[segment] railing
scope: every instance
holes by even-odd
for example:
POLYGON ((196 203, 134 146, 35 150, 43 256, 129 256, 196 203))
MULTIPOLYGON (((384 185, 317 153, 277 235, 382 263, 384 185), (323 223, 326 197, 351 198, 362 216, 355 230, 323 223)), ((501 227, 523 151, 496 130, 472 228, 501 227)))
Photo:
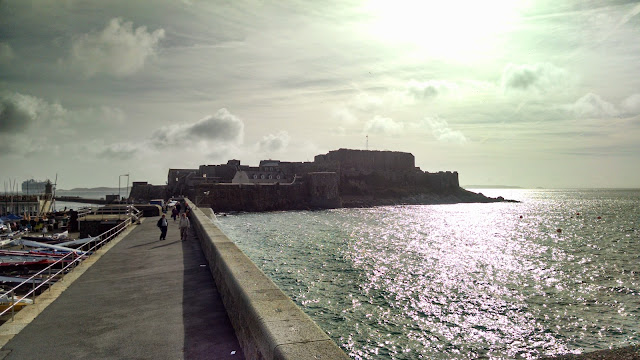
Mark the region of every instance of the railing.
POLYGON ((31 297, 32 303, 35 304, 37 291, 47 284, 47 289, 51 288, 53 279, 60 275, 72 270, 95 250, 101 247, 118 235, 132 223, 137 221, 141 215, 141 211, 137 211, 121 223, 107 231, 97 236, 91 241, 83 245, 78 249, 63 256, 47 267, 41 270, 10 290, 1 295, 0 298, 6 298, 10 305, 9 307, 0 313, 0 318, 11 311, 11 320, 14 321, 15 310, 15 306, 22 301, 31 297), (26 286, 32 286, 22 297, 16 296, 17 289, 26 290, 26 286))
POLYGON ((94 211, 93 207, 82 207, 80 208, 79 208, 77 212, 78 212, 78 217, 81 217, 90 214, 94 211))

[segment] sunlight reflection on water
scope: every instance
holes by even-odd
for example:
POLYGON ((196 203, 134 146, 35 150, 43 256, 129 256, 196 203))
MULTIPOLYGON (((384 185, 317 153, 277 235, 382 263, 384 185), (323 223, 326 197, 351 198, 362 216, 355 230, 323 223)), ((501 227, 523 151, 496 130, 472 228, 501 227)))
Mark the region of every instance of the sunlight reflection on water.
POLYGON ((430 206, 402 206, 308 212, 286 212, 221 217, 222 228, 265 272, 354 358, 371 359, 460 358, 531 358, 544 354, 605 348, 640 340, 640 292, 637 221, 639 192, 599 192, 510 190, 523 203, 465 204, 430 206))

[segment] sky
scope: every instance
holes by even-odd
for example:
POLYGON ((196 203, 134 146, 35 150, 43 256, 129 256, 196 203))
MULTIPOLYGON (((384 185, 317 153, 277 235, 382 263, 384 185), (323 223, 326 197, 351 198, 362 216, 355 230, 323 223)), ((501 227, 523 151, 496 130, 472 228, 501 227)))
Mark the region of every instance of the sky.
POLYGON ((312 161, 315 155, 342 148, 411 152, 423 171, 458 171, 461 185, 477 184, 531 187, 640 187, 640 1, 542 0, 355 1, 41 0, 0 0, 0 180, 5 186, 31 178, 57 180, 58 189, 101 186, 116 187, 120 179, 165 184, 168 168, 196 168, 202 164, 221 164, 232 158, 256 167, 260 160, 312 161))

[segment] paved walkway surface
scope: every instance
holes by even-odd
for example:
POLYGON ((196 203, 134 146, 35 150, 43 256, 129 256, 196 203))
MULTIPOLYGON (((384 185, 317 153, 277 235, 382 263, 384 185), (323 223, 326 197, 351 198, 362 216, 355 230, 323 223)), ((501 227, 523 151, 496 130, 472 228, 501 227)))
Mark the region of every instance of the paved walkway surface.
POLYGON ((146 219, 104 255, 28 325, 1 349, 5 359, 244 359, 243 355, 197 240, 192 231, 187 242, 180 241, 178 226, 170 219, 167 240, 158 241, 160 232, 156 225, 158 217, 146 219))

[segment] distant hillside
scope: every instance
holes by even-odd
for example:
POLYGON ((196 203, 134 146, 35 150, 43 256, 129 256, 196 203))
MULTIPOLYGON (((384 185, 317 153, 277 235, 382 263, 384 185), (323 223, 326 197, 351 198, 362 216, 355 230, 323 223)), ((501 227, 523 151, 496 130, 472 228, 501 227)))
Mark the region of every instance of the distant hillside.
MULTIPOLYGON (((68 190, 62 189, 58 189, 55 191, 60 191, 79 192, 113 192, 117 193, 119 189, 115 188, 107 187, 96 187, 94 188, 75 188, 68 190)), ((126 187, 123 187, 119 190, 126 190, 126 187)))
POLYGON ((467 189, 469 188, 480 189, 521 189, 523 188, 518 186, 498 185, 464 185, 460 187, 467 189))

